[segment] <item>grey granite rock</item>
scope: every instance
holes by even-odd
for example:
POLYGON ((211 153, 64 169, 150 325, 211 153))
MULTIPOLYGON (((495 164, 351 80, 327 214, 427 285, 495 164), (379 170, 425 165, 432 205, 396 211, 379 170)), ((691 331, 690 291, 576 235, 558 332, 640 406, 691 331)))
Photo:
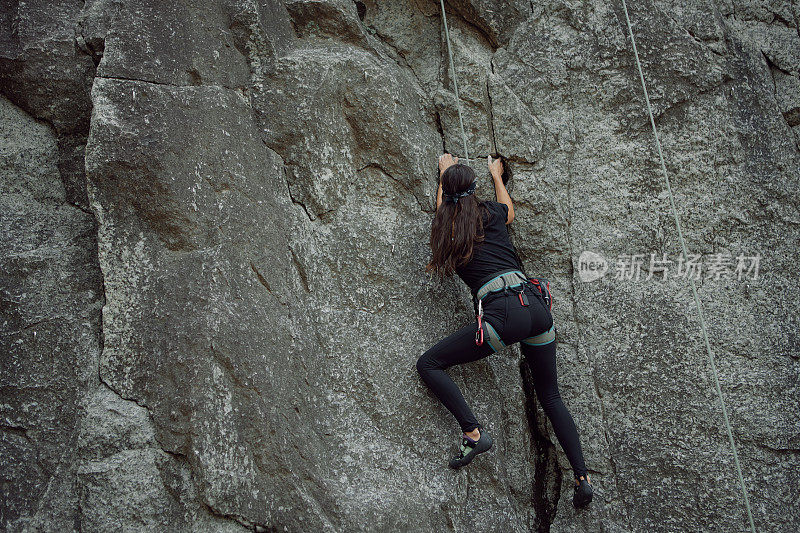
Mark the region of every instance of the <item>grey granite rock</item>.
MULTIPOLYGON (((5 237, 0 244, 0 466, 3 476, 0 528, 10 531, 709 531, 749 530, 692 293, 684 277, 646 276, 651 253, 677 260, 680 248, 621 2, 447 2, 455 65, 450 65, 438 1, 228 0, 178 2, 93 0, 85 2, 10 2, 0 16, 0 216, 5 237), (449 371, 496 440, 493 451, 460 472, 446 468, 458 435, 456 423, 419 379, 413 363, 427 348, 473 318, 467 289, 456 278, 440 281, 424 273, 437 182, 436 159, 443 149, 464 156, 453 90, 458 79, 469 153, 480 176, 478 198, 494 199, 484 160, 489 153, 507 158, 517 218, 509 228, 529 274, 550 277, 554 287, 561 394, 576 420, 597 496, 588 511, 571 506, 571 469, 537 401, 530 373, 517 347, 449 371), (581 252, 601 253, 613 270, 597 281, 582 281, 581 252), (624 257, 642 253, 645 270, 638 280, 617 276, 624 257)), ((717 279, 704 273, 697 288, 758 531, 790 531, 800 528, 796 491, 800 478, 800 358, 797 251, 800 240, 800 54, 797 5, 789 2, 627 1, 675 203, 690 254, 761 255, 759 275, 717 279)))
POLYGON ((29 521, 45 515, 55 530, 71 525, 78 510, 73 456, 74 430, 82 416, 84 395, 97 385, 97 368, 100 349, 99 316, 102 303, 102 279, 97 264, 95 220, 91 215, 65 202, 66 194, 57 166, 59 156, 56 135, 48 124, 36 120, 4 97, 0 97, 0 170, 0 226, 4 229, 0 244, 0 470, 2 474, 2 523, 4 528, 17 529, 29 521))

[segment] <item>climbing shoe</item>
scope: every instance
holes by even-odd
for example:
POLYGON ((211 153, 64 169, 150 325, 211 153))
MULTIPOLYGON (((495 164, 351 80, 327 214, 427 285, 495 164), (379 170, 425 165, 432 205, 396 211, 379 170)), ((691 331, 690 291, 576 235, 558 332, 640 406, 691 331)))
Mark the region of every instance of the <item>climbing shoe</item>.
POLYGON ((582 475, 580 479, 576 477, 575 480, 578 484, 573 486, 574 490, 573 497, 573 503, 574 507, 579 508, 585 507, 592 501, 593 493, 593 488, 589 481, 587 473, 586 477, 582 475))
POLYGON ((480 436, 477 442, 463 433, 461 437, 460 454, 450 460, 449 467, 456 469, 468 464, 479 454, 488 451, 492 446, 493 442, 491 436, 482 426, 478 426, 480 436))

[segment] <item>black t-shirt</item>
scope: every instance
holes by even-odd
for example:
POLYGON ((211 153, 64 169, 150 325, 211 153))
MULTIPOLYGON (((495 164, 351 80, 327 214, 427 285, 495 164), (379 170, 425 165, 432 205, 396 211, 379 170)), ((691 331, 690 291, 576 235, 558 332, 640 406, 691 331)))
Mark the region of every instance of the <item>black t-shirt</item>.
POLYGON ((490 279, 495 275, 512 270, 522 270, 517 259, 516 251, 510 240, 506 224, 508 216, 508 205, 498 202, 489 200, 482 202, 487 208, 488 213, 483 216, 484 224, 485 238, 482 243, 474 243, 473 256, 469 262, 456 268, 457 275, 469 286, 474 297, 481 285, 490 279))

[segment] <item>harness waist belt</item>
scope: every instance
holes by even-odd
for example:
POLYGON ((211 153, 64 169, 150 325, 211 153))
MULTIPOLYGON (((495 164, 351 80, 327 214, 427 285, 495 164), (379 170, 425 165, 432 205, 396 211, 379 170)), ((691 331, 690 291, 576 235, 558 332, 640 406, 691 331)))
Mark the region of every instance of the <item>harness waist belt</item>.
POLYGON ((478 290, 475 297, 479 300, 491 292, 498 291, 507 288, 519 286, 528 281, 528 279, 523 272, 516 270, 498 275, 482 285, 478 290))

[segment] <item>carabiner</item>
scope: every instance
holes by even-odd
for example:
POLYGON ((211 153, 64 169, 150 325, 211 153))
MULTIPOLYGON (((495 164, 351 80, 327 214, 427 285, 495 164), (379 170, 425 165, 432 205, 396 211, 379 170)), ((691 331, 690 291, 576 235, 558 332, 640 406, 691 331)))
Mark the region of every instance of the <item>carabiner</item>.
POLYGON ((476 315, 478 326, 475 336, 475 341, 476 345, 481 346, 484 340, 483 334, 482 321, 483 312, 482 307, 482 301, 480 298, 478 301, 478 314, 476 315))
POLYGON ((520 284, 519 289, 519 291, 514 290, 514 291, 517 295, 521 305, 526 308, 529 304, 528 298, 524 291, 525 291, 525 286, 524 284, 520 284))

